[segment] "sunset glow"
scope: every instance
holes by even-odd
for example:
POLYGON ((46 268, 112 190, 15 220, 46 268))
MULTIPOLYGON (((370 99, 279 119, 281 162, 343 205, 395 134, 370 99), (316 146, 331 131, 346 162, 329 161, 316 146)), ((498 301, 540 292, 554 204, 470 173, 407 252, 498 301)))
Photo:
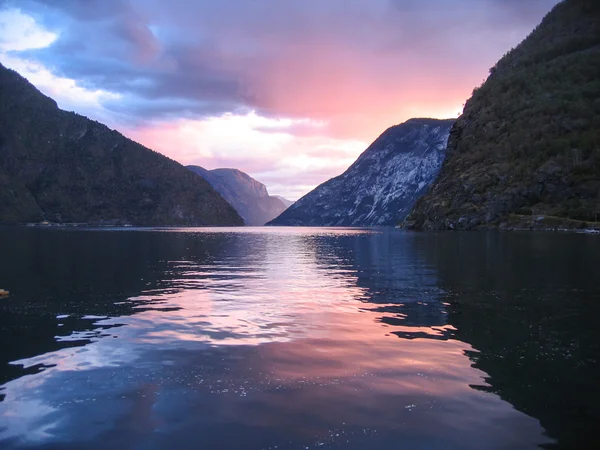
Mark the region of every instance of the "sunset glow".
POLYGON ((557 0, 533 0, 526 2, 505 2, 497 0, 473 0, 412 2, 405 0, 306 2, 238 1, 166 4, 155 0, 68 2, 45 2, 34 0, 26 2, 7 1, 0 10, 0 61, 24 75, 42 91, 56 99, 60 107, 87 115, 182 163, 202 165, 207 168, 232 167, 245 171, 267 185, 271 192, 295 199, 330 177, 340 174, 384 129, 413 117, 456 118, 474 87, 480 85, 493 63, 527 34, 557 0))

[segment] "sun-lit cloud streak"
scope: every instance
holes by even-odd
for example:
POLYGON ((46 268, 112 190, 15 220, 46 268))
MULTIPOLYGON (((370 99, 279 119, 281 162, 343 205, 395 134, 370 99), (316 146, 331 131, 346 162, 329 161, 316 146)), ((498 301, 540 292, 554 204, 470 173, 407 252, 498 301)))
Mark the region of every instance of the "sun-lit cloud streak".
POLYGON ((38 26, 34 19, 18 10, 14 9, 4 11, 0 18, 0 52, 16 51, 20 51, 39 48, 44 48, 50 45, 58 38, 57 34, 48 31, 38 26))
POLYGON ((267 185, 271 193, 284 193, 292 199, 296 199, 328 178, 345 170, 365 147, 365 143, 359 140, 343 139, 318 135, 324 124, 307 120, 275 119, 267 118, 252 113, 243 116, 230 114, 202 120, 185 119, 129 129, 126 134, 160 152, 170 154, 173 148, 177 148, 178 160, 186 164, 200 165, 207 168, 232 167, 245 171, 267 185))
MULTIPOLYGON (((323 174, 324 180, 343 171, 342 160, 332 155, 351 153, 350 161, 387 127, 414 117, 456 117, 474 87, 479 86, 496 60, 528 34, 557 0, 417 0, 337 0, 321 1, 229 0, 200 2, 145 0, 5 0, 0 6, 13 14, 17 8, 32 35, 46 37, 45 45, 31 45, 12 51, 9 56, 45 67, 54 77, 70 80, 86 92, 110 93, 97 96, 100 108, 85 108, 82 112, 104 120, 121 131, 183 163, 199 163, 210 168, 213 162, 231 167, 256 155, 261 166, 248 162, 252 175, 283 173, 286 180, 278 193, 291 194, 315 185, 313 173, 323 174), (231 125, 232 117, 245 121, 253 133, 217 132, 231 125), (321 164, 297 153, 310 151, 309 143, 316 148, 330 148, 320 152, 321 164), (258 117, 268 121, 290 121, 285 130, 254 123, 258 117)), ((53 93, 61 105, 60 91, 53 93)))
POLYGON ((118 93, 113 93, 98 89, 87 89, 81 86, 73 79, 57 76, 41 63, 28 59, 20 57, 19 53, 34 49, 41 49, 51 46, 60 35, 50 31, 41 26, 31 17, 16 9, 8 9, 0 12, 0 60, 4 65, 17 71, 46 94, 60 100, 59 104, 63 109, 91 113, 95 118, 110 121, 113 117, 106 113, 103 102, 117 100, 121 97, 118 93))

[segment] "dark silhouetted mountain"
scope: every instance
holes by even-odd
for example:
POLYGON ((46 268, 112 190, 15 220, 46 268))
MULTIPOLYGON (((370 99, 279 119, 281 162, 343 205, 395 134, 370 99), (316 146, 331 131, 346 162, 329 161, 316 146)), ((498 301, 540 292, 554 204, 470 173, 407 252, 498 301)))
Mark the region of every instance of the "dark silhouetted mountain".
POLYGON ((269 196, 266 186, 251 177, 245 173, 235 169, 223 169, 207 170, 199 166, 190 165, 186 167, 201 176, 233 206, 244 220, 247 226, 261 226, 270 220, 276 217, 286 209, 286 205, 281 200, 274 196, 269 196))
POLYGON ((0 223, 20 223, 44 220, 62 223, 129 223, 135 225, 242 225, 242 219, 230 205, 207 183, 176 162, 129 139, 99 123, 74 113, 60 110, 55 101, 44 95, 19 74, 0 65, 0 223))
POLYGON ((596 0, 566 0, 555 7, 522 43, 502 58, 490 71, 490 75, 484 84, 474 92, 451 132, 445 161, 439 176, 426 196, 421 198, 405 223, 408 228, 429 229, 518 228, 525 226, 535 228, 583 227, 600 218, 600 2, 596 0))
POLYGON ((319 226, 356 226, 395 225, 404 218, 417 199, 423 194, 437 175, 442 163, 449 133, 454 120, 412 119, 403 124, 389 128, 369 147, 345 173, 322 184, 296 202, 268 225, 319 226))

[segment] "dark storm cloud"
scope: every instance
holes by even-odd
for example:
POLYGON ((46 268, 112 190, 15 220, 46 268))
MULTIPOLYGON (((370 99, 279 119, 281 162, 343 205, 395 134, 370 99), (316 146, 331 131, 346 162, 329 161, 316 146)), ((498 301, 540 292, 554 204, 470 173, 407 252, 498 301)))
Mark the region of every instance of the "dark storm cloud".
POLYGON ((469 71, 480 70, 482 59, 489 66, 535 26, 557 0, 330 0, 326 1, 224 0, 219 1, 149 0, 14 0, 5 3, 19 8, 61 35, 50 48, 29 52, 31 57, 42 62, 58 74, 75 80, 85 87, 124 94, 121 105, 108 105, 141 120, 183 112, 190 115, 207 116, 248 108, 269 116, 312 117, 326 119, 360 107, 373 110, 373 115, 391 113, 383 102, 400 103, 415 90, 446 93, 449 85, 461 83, 469 71))

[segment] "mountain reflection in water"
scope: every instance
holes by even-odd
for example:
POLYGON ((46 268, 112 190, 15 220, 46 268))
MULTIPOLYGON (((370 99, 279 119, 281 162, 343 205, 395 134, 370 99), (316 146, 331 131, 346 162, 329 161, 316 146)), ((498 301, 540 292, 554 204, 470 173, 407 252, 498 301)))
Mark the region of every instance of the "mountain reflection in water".
POLYGON ((574 448, 595 437, 599 414, 600 292, 594 269, 600 262, 600 239, 596 236, 547 234, 412 233, 383 229, 335 229, 279 228, 136 230, 54 230, 1 228, 0 234, 0 283, 12 295, 0 303, 0 447, 5 448, 205 448, 209 449, 326 448, 362 449, 417 448, 535 448, 540 445, 574 448))

